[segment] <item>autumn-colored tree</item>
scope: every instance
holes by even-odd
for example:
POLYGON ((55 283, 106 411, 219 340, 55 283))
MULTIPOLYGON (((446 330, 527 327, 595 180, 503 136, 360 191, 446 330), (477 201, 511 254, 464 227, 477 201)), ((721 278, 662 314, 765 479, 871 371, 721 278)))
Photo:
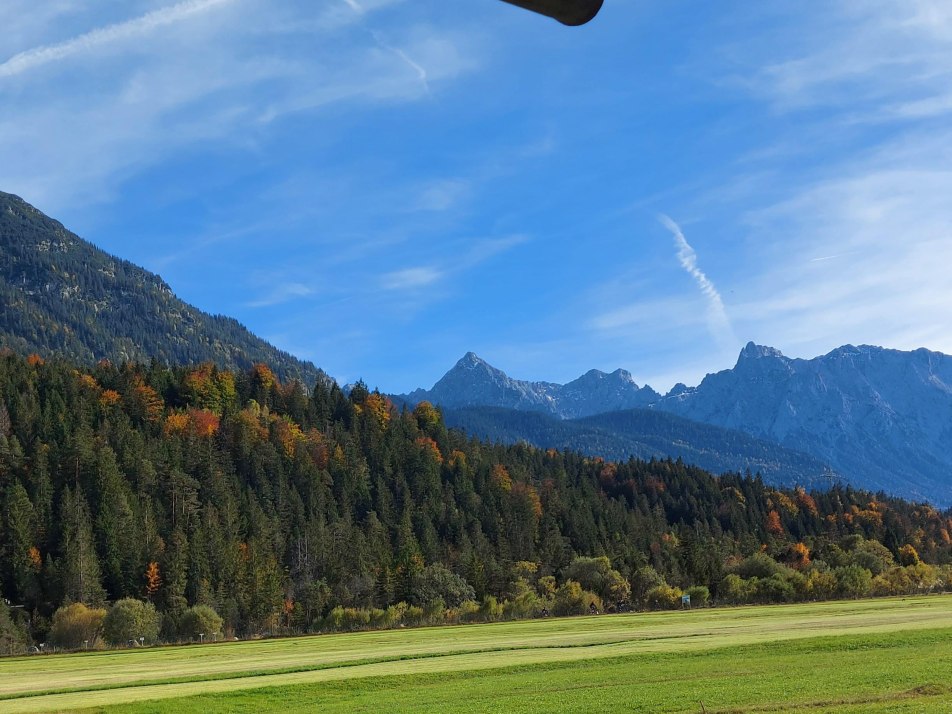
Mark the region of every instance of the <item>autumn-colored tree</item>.
POLYGON ((274 432, 277 440, 285 454, 290 458, 294 456, 295 450, 298 444, 303 444, 305 440, 304 434, 298 425, 288 418, 275 418, 274 423, 274 432))
POLYGON ((157 594, 161 587, 162 583, 159 565, 158 562, 153 561, 148 564, 145 574, 146 585, 145 590, 147 597, 151 600, 157 594))
POLYGON ((424 401, 418 404, 414 409, 413 414, 416 419, 420 429, 429 434, 431 434, 438 429, 442 422, 441 414, 430 402, 424 401))
POLYGON ((767 515, 765 527, 768 533, 775 535, 781 535, 784 531, 780 517, 776 510, 771 510, 767 515))
POLYGON ((166 416, 163 427, 163 431, 166 436, 181 436, 187 433, 189 425, 189 418, 187 413, 181 412, 172 412, 166 416))
POLYGON ((812 516, 816 516, 818 512, 817 504, 811 495, 806 492, 801 486, 795 490, 797 505, 812 516))
POLYGON ((906 566, 913 566, 918 565, 922 562, 916 549, 910 544, 906 544, 899 549, 898 555, 898 559, 901 565, 906 566))
POLYGON ((45 360, 39 355, 34 353, 35 354, 30 354, 27 358, 27 364, 32 367, 41 366, 45 364, 45 360))
POLYGON ((206 409, 190 409, 188 413, 189 422, 192 432, 199 438, 209 438, 217 434, 220 427, 220 418, 214 413, 206 409))
POLYGON ((541 518, 543 510, 540 498, 537 490, 534 486, 520 483, 512 484, 512 492, 515 497, 524 499, 531 512, 537 519, 541 518))
POLYGON ((423 436, 416 439, 416 444, 431 458, 439 464, 442 464, 444 459, 436 442, 430 437, 423 436))
POLYGON ((496 464, 493 468, 491 479, 492 484, 497 488, 507 493, 512 491, 513 485, 511 477, 506 467, 500 464, 496 464))
POLYGON ((809 548, 801 541, 790 546, 787 550, 785 557, 786 562, 792 567, 798 570, 802 570, 808 567, 811 563, 809 548))
POLYGON ((386 429, 390 422, 394 406, 391 401, 375 392, 368 395, 363 404, 363 408, 380 430, 386 429))
POLYGON ((99 402, 102 407, 107 408, 115 406, 121 402, 121 395, 116 390, 108 389, 102 392, 99 397, 99 402))

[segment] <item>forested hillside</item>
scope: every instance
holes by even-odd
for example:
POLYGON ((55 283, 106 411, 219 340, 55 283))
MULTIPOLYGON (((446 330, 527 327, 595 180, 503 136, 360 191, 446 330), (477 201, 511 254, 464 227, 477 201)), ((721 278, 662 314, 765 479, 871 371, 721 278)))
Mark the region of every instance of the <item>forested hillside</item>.
MULTIPOLYGON (((399 412, 383 397, 358 385, 347 397, 334 385, 319 384, 310 395, 296 383, 282 383, 263 364, 235 374, 207 364, 186 368, 101 362, 93 368, 6 352, 0 358, 0 589, 35 641, 47 637, 53 613, 67 602, 96 605, 129 597, 151 602, 162 615, 163 638, 198 637, 194 605, 207 606, 221 614, 226 632, 247 633, 393 625, 403 619, 531 616, 545 607, 572 613, 585 602, 606 607, 669 606, 680 602, 680 588, 695 587, 697 602, 708 592, 721 601, 777 601, 942 587, 952 580, 948 570, 924 565, 950 563, 950 516, 930 507, 838 487, 824 493, 770 488, 756 478, 721 477, 672 461, 612 463, 599 459, 521 446, 489 446, 446 428, 439 412, 427 403, 399 412)), ((0 636, 11 615, 0 604, 0 636)))
POLYGON ((626 461, 632 457, 645 460, 670 458, 679 459, 716 474, 731 471, 759 473, 768 484, 828 488, 837 480, 835 473, 823 463, 807 455, 750 436, 742 432, 693 421, 657 410, 639 409, 605 413, 578 419, 562 419, 538 412, 492 407, 469 407, 443 410, 447 424, 484 439, 509 444, 524 442, 542 448, 559 448, 616 461, 626 461))
POLYGON ((171 364, 193 364, 210 360, 222 368, 247 369, 256 361, 267 362, 281 378, 298 378, 309 384, 326 377, 313 364, 296 359, 252 334, 234 319, 203 312, 179 300, 161 278, 137 266, 104 253, 17 197, 0 191, 0 340, 0 344, 24 354, 35 352, 45 356, 63 356, 90 366, 103 357, 117 362, 158 360, 171 364))

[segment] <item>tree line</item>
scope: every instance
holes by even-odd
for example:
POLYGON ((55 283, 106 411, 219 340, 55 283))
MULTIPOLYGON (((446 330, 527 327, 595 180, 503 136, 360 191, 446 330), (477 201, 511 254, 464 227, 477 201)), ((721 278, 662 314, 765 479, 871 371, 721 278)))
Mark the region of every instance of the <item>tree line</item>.
POLYGON ((697 605, 718 602, 767 602, 937 590, 952 584, 952 518, 930 506, 837 486, 823 492, 773 488, 751 474, 713 475, 675 460, 612 462, 567 452, 483 443, 445 426, 440 411, 426 403, 404 410, 359 383, 347 396, 331 382, 306 390, 299 382, 281 382, 265 364, 235 373, 207 364, 175 368, 159 363, 84 366, 7 352, 0 361, 0 652, 50 641, 77 648, 101 636, 112 644, 335 630, 497 619, 637 608, 680 607, 684 593, 697 605))

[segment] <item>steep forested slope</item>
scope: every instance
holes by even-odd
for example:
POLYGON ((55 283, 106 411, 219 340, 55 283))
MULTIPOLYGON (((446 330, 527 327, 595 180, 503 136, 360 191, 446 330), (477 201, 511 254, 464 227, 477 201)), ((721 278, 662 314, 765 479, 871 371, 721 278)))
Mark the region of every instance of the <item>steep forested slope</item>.
POLYGON ((65 356, 88 365, 105 358, 118 362, 160 360, 174 365, 211 361, 224 368, 246 369, 256 362, 266 362, 282 379, 297 378, 310 385, 325 376, 311 363, 303 362, 263 341, 231 318, 209 315, 179 300, 157 275, 100 251, 16 196, 0 192, 0 344, 24 353, 65 356))

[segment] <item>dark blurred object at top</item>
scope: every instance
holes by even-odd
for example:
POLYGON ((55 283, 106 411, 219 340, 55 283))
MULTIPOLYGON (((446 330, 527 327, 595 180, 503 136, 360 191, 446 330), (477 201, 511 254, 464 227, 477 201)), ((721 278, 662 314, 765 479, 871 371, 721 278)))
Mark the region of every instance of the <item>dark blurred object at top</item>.
POLYGON ((603 4, 603 0, 504 0, 504 1, 553 18, 566 25, 574 26, 583 25, 595 17, 603 4))

